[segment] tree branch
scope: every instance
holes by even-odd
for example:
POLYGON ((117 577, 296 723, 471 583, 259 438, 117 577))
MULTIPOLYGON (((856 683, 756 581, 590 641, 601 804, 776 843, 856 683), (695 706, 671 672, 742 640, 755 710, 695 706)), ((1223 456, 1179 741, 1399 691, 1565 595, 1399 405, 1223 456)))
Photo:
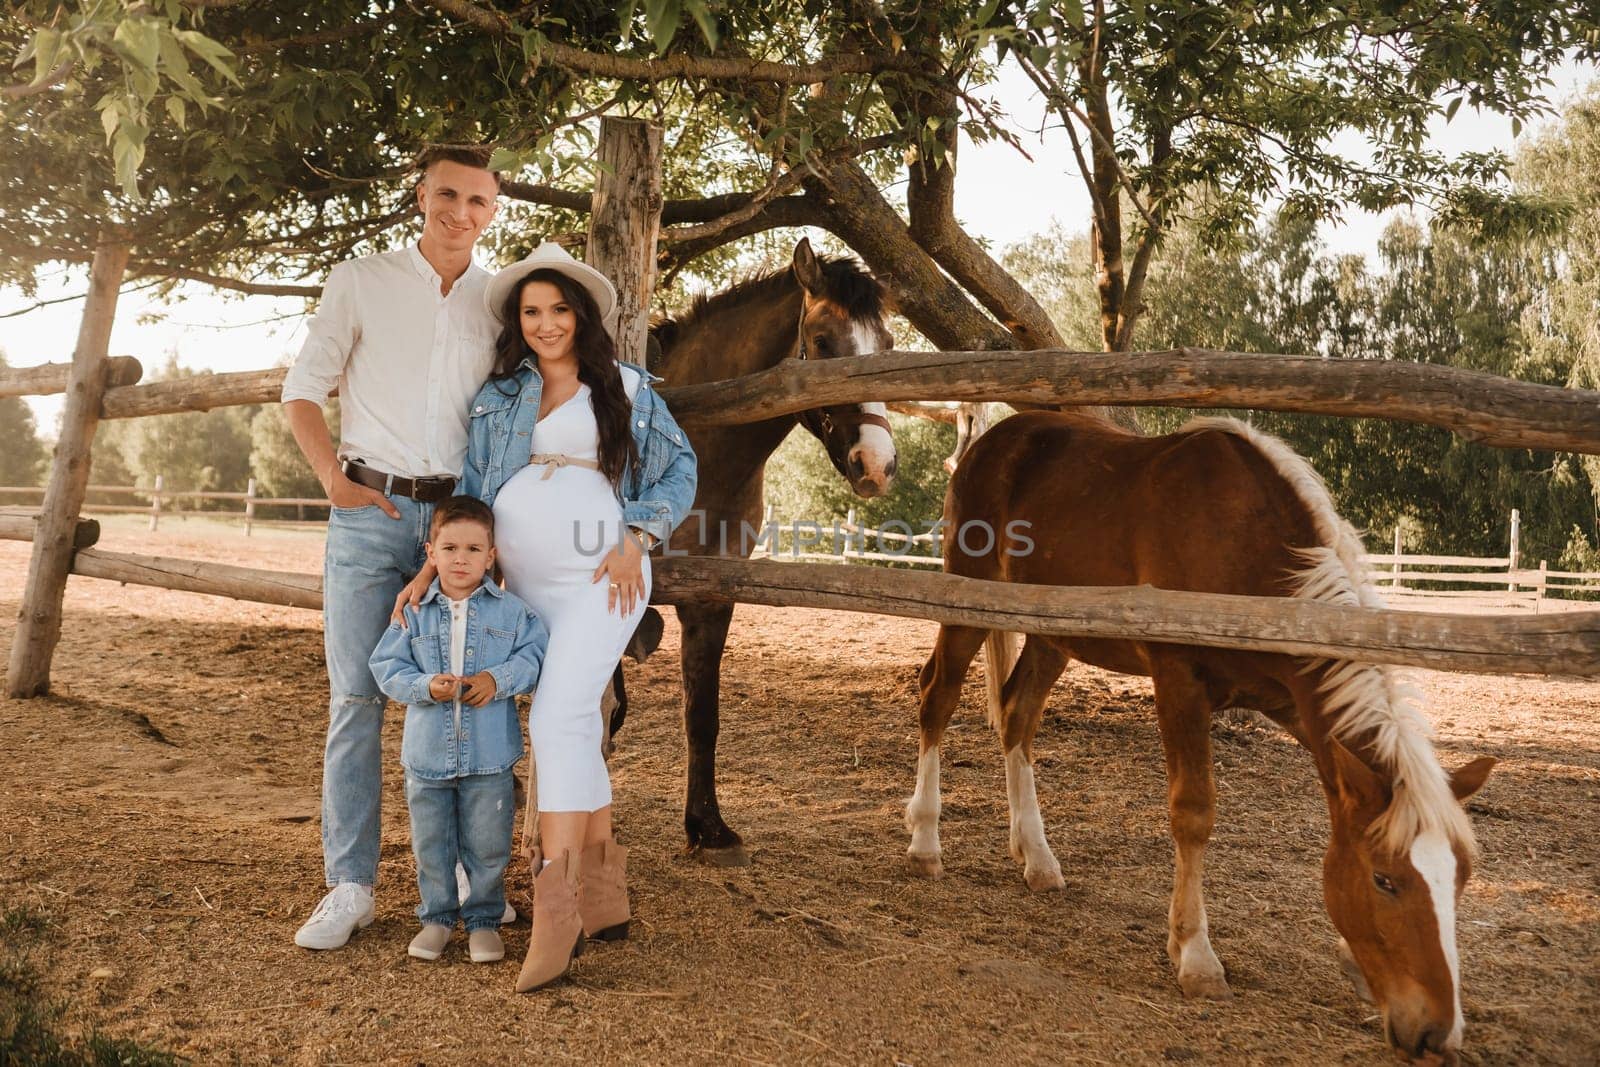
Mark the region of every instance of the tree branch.
POLYGON ((161 275, 166 278, 199 282, 220 289, 255 295, 316 298, 321 295, 322 286, 250 282, 167 264, 144 262, 134 268, 140 276, 161 275))
MULTIPOLYGON (((854 54, 836 55, 811 64, 791 64, 737 57, 678 54, 641 58, 594 52, 553 41, 544 42, 530 65, 550 64, 575 72, 611 78, 645 82, 692 77, 724 81, 757 81, 788 85, 815 84, 843 74, 873 74, 893 70, 914 73, 914 65, 908 56, 854 54)), ((520 25, 502 13, 466 0, 425 0, 431 7, 486 32, 520 42, 520 25)))
POLYGON ((809 195, 797 195, 777 198, 769 202, 754 216, 711 235, 691 240, 676 240, 669 244, 664 242, 659 252, 658 265, 663 285, 670 283, 672 277, 699 256, 747 236, 777 228, 813 226, 835 233, 839 232, 838 223, 832 211, 820 198, 809 195))
POLYGON ((67 59, 58 64, 42 81, 25 85, 11 85, 0 87, 0 97, 12 100, 42 93, 57 86, 67 78, 75 65, 75 60, 67 59))

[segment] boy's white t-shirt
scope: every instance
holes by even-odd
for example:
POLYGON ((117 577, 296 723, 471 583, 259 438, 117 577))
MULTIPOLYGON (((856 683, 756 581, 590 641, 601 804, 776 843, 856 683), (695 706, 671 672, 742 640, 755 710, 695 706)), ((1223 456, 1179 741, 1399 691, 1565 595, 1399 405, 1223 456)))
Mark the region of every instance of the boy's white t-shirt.
MULTIPOLYGON (((450 673, 458 677, 463 673, 468 614, 469 599, 450 600, 451 626, 450 659, 450 673)), ((460 709, 459 694, 454 702, 454 708, 458 713, 460 709)))

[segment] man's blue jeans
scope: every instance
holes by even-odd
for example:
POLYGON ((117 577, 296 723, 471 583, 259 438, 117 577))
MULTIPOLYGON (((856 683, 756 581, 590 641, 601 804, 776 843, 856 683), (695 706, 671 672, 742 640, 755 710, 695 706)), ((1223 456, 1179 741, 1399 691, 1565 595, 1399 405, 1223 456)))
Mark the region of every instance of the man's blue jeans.
POLYGON ((425 562, 424 547, 434 506, 399 497, 390 497, 402 516, 395 520, 377 506, 331 510, 327 533, 323 584, 325 653, 330 685, 329 721, 323 770, 322 837, 327 886, 351 882, 369 886, 376 884, 380 845, 381 736, 385 702, 367 663, 387 625, 397 595, 425 562))
POLYGON ((454 927, 459 917, 469 931, 498 928, 505 908, 504 873, 510 857, 514 799, 513 772, 509 770, 495 774, 473 775, 441 780, 422 779, 407 773, 406 792, 420 901, 415 913, 423 923, 454 927), (458 860, 465 867, 471 893, 464 902, 459 899, 455 873, 458 860))

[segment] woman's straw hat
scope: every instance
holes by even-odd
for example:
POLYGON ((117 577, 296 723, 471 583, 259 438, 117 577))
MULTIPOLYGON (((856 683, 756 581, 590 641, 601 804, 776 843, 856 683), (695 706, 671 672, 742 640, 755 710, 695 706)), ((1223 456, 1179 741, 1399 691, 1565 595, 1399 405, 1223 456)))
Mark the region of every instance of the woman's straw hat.
POLYGON ((556 271, 576 281, 591 294, 597 305, 603 325, 617 303, 616 291, 611 281, 598 271, 575 259, 563 247, 547 240, 526 257, 496 273, 486 287, 484 300, 487 310, 497 322, 502 322, 502 311, 509 294, 533 271, 543 269, 556 271))

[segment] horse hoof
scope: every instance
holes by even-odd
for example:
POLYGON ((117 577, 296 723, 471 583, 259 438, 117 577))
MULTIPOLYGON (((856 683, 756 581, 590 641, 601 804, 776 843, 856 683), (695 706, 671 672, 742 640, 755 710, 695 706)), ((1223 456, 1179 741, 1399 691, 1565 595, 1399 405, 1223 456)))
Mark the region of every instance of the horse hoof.
POLYGON ((1223 975, 1200 974, 1187 977, 1179 976, 1180 985, 1186 998, 1225 1001, 1232 999, 1232 992, 1223 975))
POLYGON ((1025 871, 1025 880, 1028 887, 1032 892, 1060 891, 1065 889, 1065 881, 1060 869, 1057 867, 1053 869, 1030 869, 1025 871))
POLYGON ((935 879, 942 877, 943 870, 940 855, 922 856, 908 853, 906 859, 908 871, 914 876, 935 879))
POLYGON ((695 846, 690 849, 690 854, 701 862, 713 867, 726 868, 748 867, 752 864, 749 854, 742 843, 736 843, 732 845, 721 847, 695 846))

